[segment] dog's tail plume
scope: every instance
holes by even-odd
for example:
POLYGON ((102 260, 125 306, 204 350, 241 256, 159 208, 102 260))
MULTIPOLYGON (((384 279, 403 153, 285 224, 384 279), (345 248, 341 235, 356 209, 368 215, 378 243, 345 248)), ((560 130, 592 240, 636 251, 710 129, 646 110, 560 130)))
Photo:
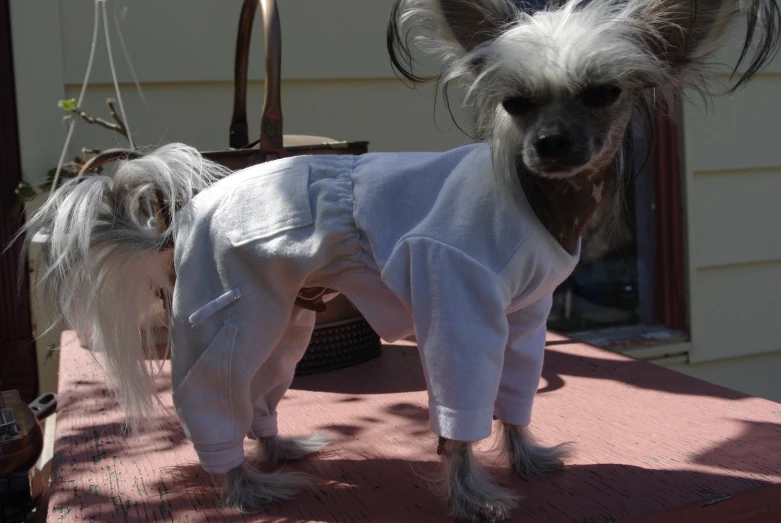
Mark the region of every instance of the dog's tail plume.
POLYGON ((66 182, 29 220, 25 228, 24 253, 37 233, 42 239, 40 282, 66 324, 78 332, 94 351, 103 354, 109 382, 126 414, 129 428, 134 430, 153 421, 151 414, 155 412, 154 374, 149 367, 150 360, 159 360, 151 327, 142 318, 162 296, 170 296, 173 287, 165 270, 172 261, 174 236, 177 224, 177 209, 218 178, 226 174, 226 169, 203 158, 194 148, 181 144, 171 144, 159 148, 140 158, 124 162, 118 166, 114 177, 91 175, 66 182), (161 207, 171 226, 161 232, 158 227, 153 202, 161 207))

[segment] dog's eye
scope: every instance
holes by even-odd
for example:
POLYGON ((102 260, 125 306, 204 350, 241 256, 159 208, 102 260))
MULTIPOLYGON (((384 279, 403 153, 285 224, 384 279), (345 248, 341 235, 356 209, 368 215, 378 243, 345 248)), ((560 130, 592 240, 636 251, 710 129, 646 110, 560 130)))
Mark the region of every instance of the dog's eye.
POLYGON ((506 99, 502 102, 502 104, 505 110, 512 115, 521 115, 533 108, 534 104, 532 100, 526 97, 520 96, 510 98, 506 99))
POLYGON ((617 100, 621 93, 621 88, 612 84, 605 84, 586 88, 581 94, 581 98, 585 104, 594 107, 606 107, 612 104, 617 100))

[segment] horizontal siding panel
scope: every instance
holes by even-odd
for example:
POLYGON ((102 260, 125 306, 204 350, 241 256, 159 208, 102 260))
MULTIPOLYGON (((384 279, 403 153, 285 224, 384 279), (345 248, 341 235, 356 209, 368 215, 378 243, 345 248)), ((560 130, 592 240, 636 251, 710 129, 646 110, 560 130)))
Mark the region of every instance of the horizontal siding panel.
MULTIPOLYGON (((108 4, 109 11, 117 5, 118 13, 124 12, 121 22, 124 38, 131 53, 136 71, 142 82, 162 82, 227 81, 232 79, 236 36, 241 0, 220 1, 208 0, 134 0, 108 4)), ((333 0, 318 2, 310 0, 282 0, 278 2, 282 29, 283 78, 292 79, 351 78, 394 78, 385 47, 385 29, 392 0, 333 0)), ((62 17, 64 73, 66 84, 81 84, 90 48, 94 2, 72 2, 63 3, 62 17)), ((252 41, 250 57, 250 79, 263 80, 264 59, 263 32, 258 7, 252 41)), ((111 82, 111 77, 102 34, 91 77, 98 83, 111 82)), ((126 67, 113 22, 109 13, 115 60, 121 81, 133 81, 126 67)))
POLYGON ((716 384, 751 395, 765 398, 777 402, 781 402, 781 388, 778 383, 779 369, 781 369, 781 352, 765 354, 697 364, 676 364, 664 366, 691 376, 716 384))
POLYGON ((781 262, 771 262, 695 270, 693 289, 697 296, 697 305, 692 312, 692 337, 693 347, 690 357, 692 362, 707 361, 766 353, 781 350, 781 262))
POLYGON ((696 173, 690 201, 692 206, 690 211, 692 219, 691 250, 693 261, 696 267, 704 267, 777 260, 781 260, 781 241, 778 241, 781 222, 781 207, 778 200, 781 193, 781 167, 770 170, 708 174, 696 173))
MULTIPOLYGON (((326 136, 342 140, 369 140, 370 151, 441 151, 469 142, 468 138, 455 127, 440 99, 436 105, 436 118, 433 87, 410 90, 395 79, 370 81, 284 81, 282 89, 284 133, 326 136)), ((132 85, 124 85, 123 95, 130 125, 137 142, 142 145, 152 145, 163 142, 183 141, 201 149, 227 148, 232 99, 231 85, 227 83, 202 84, 154 84, 143 88, 151 110, 145 108, 132 85)), ((73 143, 75 152, 84 146, 102 148, 125 144, 108 130, 79 121, 73 143)), ((251 82, 249 87, 248 118, 250 125, 250 140, 258 137, 263 88, 263 82, 251 82)), ((110 118, 104 100, 114 94, 109 85, 91 86, 84 104, 87 111, 97 116, 110 118)), ((469 125, 463 113, 456 113, 462 126, 469 125)), ((78 95, 78 87, 69 87, 68 96, 78 95)), ((59 144, 64 137, 64 125, 63 136, 52 137, 59 144)))
POLYGON ((720 96, 715 98, 713 108, 706 114, 702 105, 686 104, 684 114, 685 152, 686 169, 691 172, 732 170, 758 168, 768 168, 781 165, 781 148, 778 141, 781 136, 781 119, 778 115, 778 102, 781 91, 781 76, 773 77, 766 76, 757 78, 738 94, 731 97, 720 96))
MULTIPOLYGON (((108 4, 108 8, 122 13, 122 27, 141 80, 155 82, 196 81, 225 81, 231 78, 236 29, 241 0, 220 1, 208 0, 128 0, 108 4)), ((375 78, 392 76, 385 48, 385 27, 392 0, 279 0, 279 7, 282 24, 284 77, 292 79, 333 78, 375 78)), ((61 2, 65 77, 67 83, 81 83, 90 45, 93 2, 70 2, 61 2)), ((251 79, 263 79, 262 30, 258 16, 256 30, 253 34, 251 79)), ((740 53, 741 41, 737 36, 717 58, 716 62, 734 65, 740 53)), ((105 52, 101 47, 93 73, 95 80, 100 82, 111 81, 105 52)), ((781 55, 764 70, 769 73, 781 73, 781 55)), ((125 82, 131 79, 127 68, 121 63, 120 75, 125 82)), ((117 58, 122 55, 117 46, 117 58)))

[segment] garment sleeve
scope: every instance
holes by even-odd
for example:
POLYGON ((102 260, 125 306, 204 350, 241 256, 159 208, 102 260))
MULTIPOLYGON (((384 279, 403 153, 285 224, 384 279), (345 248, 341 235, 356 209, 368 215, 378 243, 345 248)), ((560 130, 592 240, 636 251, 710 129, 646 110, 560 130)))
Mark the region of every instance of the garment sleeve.
POLYGON ((522 309, 508 314, 509 336, 507 349, 505 355, 505 362, 495 408, 495 416, 502 421, 515 425, 524 426, 530 424, 533 401, 538 388, 543 364, 546 335, 547 330, 546 325, 553 298, 549 295, 522 309))
POLYGON ((412 315, 421 358, 428 386, 431 430, 441 436, 460 441, 474 441, 490 436, 494 404, 501 375, 508 332, 505 310, 510 300, 509 291, 496 273, 459 250, 429 238, 412 238, 404 241, 396 248, 383 269, 383 280, 396 293, 412 315))

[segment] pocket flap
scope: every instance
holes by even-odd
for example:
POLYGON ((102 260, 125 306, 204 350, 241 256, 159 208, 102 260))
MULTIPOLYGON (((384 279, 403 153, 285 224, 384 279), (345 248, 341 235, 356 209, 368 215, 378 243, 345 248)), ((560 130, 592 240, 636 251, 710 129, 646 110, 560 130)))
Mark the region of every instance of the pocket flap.
POLYGON ((243 176, 241 182, 221 205, 217 212, 218 221, 233 246, 239 246, 260 239, 270 237, 285 231, 313 224, 312 212, 309 197, 309 165, 294 165, 274 171, 267 171, 262 165, 251 169, 258 170, 243 176))

